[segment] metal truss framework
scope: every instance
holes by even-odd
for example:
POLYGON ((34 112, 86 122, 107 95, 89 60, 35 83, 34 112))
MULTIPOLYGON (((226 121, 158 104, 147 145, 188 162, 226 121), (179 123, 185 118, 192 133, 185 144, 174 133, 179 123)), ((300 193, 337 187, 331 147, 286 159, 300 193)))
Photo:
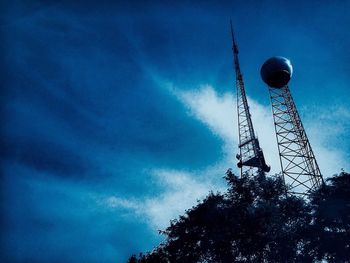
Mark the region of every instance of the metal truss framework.
POLYGON ((275 88, 269 87, 270 96, 274 121, 276 136, 283 179, 289 186, 288 193, 297 194, 308 194, 322 185, 323 179, 318 165, 302 123, 288 86, 284 86, 283 88, 275 88))
POLYGON ((237 74, 236 78, 237 98, 238 129, 239 137, 239 154, 236 156, 239 161, 238 165, 241 169, 241 176, 250 176, 255 174, 257 170, 254 166, 246 165, 249 160, 255 160, 257 155, 257 147, 258 141, 255 137, 248 104, 245 93, 244 86, 241 74, 237 74))
POLYGON ((240 68, 239 64, 238 53, 238 49, 234 39, 233 30, 231 21, 231 27, 232 41, 233 45, 232 47, 234 58, 234 65, 236 76, 237 100, 238 125, 239 141, 239 152, 236 156, 239 161, 237 165, 241 170, 241 176, 251 176, 256 175, 259 173, 267 172, 271 169, 266 164, 262 150, 259 145, 259 142, 255 135, 245 91, 243 79, 240 68))

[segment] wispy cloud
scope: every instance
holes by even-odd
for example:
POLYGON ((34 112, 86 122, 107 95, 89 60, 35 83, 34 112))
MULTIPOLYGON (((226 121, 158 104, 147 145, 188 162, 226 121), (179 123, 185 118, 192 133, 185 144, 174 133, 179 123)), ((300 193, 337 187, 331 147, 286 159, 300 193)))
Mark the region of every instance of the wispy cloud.
POLYGON ((226 93, 221 96, 209 85, 204 85, 197 90, 183 91, 176 90, 175 93, 188 110, 189 115, 193 116, 207 125, 213 133, 221 137, 228 143, 232 143, 236 142, 237 132, 235 111, 233 107, 234 103, 233 95, 226 93))
MULTIPOLYGON (((209 164, 207 168, 201 171, 182 171, 171 169, 155 169, 151 172, 156 182, 160 185, 162 190, 160 194, 147 199, 134 201, 125 200, 115 197, 107 198, 109 206, 118 206, 133 210, 135 214, 146 219, 153 229, 163 229, 168 225, 170 220, 175 218, 197 203, 195 202, 204 197, 211 191, 224 190, 222 176, 229 167, 236 169, 234 156, 237 150, 238 133, 234 94, 227 93, 219 95, 211 85, 203 85, 197 89, 184 91, 178 89, 171 85, 170 91, 180 100, 187 109, 188 116, 202 122, 214 134, 222 139, 223 143, 222 147, 223 157, 217 163, 209 164)), ((349 169, 344 148, 334 148, 331 143, 335 136, 345 136, 344 132, 346 128, 342 122, 334 122, 334 119, 341 119, 345 121, 349 120, 349 111, 340 107, 331 112, 334 116, 325 115, 321 109, 314 109, 311 118, 305 116, 305 125, 311 142, 324 176, 328 177, 335 173, 339 172, 341 168, 349 169)), ((269 106, 262 105, 248 96, 248 98, 255 129, 268 162, 272 166, 271 174, 280 173, 280 167, 271 111, 269 106)))
POLYGON ((122 197, 114 196, 105 197, 100 203, 112 209, 127 209, 133 212, 134 216, 135 216, 149 224, 151 228, 156 230, 165 229, 169 224, 170 220, 176 218, 194 205, 195 205, 197 201, 202 199, 211 191, 224 191, 223 184, 209 176, 210 171, 190 172, 167 169, 157 169, 150 172, 156 183, 162 188, 162 192, 158 195, 142 199, 126 199, 122 197))
MULTIPOLYGON (((229 167, 236 169, 237 133, 235 95, 230 92, 223 93, 232 83, 230 40, 227 18, 234 10, 236 21, 245 21, 247 12, 256 19, 237 26, 237 34, 242 54, 242 66, 248 83, 256 82, 258 65, 270 54, 292 55, 297 71, 293 82, 303 79, 300 91, 304 96, 304 102, 312 103, 308 97, 312 94, 315 102, 327 100, 331 97, 344 102, 348 96, 348 38, 343 36, 350 19, 346 12, 350 3, 331 6, 294 3, 257 7, 253 1, 240 1, 233 10, 232 0, 218 5, 214 3, 198 4, 169 4, 128 1, 104 4, 87 1, 82 5, 74 1, 47 4, 42 1, 7 1, 1 18, 3 38, 2 122, 0 154, 2 158, 2 233, 4 250, 0 257, 0 262, 47 262, 55 260, 65 262, 124 262, 130 254, 151 249, 159 240, 155 230, 165 228, 170 220, 183 213, 209 192, 225 189, 225 181, 221 178, 229 167), (184 18, 169 20, 169 12, 184 18), (254 49, 258 41, 260 49, 258 53, 248 51, 254 49), (318 14, 310 18, 309 9, 318 14), (320 23, 323 31, 314 30, 320 23), (320 74, 325 70, 323 65, 327 65, 327 74, 320 74), (277 12, 284 15, 277 17, 272 15, 277 12), (332 46, 328 40, 331 35, 332 46), (209 83, 216 85, 199 85, 209 83)), ((347 168, 343 152, 349 148, 349 125, 349 107, 340 107, 333 101, 334 108, 301 109, 303 121, 324 175, 335 173, 342 167, 347 168)), ((280 171, 270 109, 248 97, 256 132, 274 173, 280 171)))
POLYGON ((196 201, 201 199, 206 196, 212 187, 207 179, 185 172, 168 170, 157 170, 152 172, 158 181, 158 183, 162 185, 164 191, 160 196, 146 200, 145 207, 146 215, 153 226, 159 229, 163 229, 168 226, 171 219, 175 218, 184 213, 184 211, 194 205, 196 201))
MULTIPOLYGON (((235 162, 234 157, 238 150, 238 132, 235 94, 229 93, 219 94, 213 86, 205 85, 197 89, 189 91, 176 91, 175 93, 177 96, 189 110, 189 114, 205 124, 215 134, 219 135, 223 140, 224 159, 229 163, 235 162)), ((248 98, 253 121, 256 134, 258 135, 261 145, 265 153, 267 161, 272 167, 271 173, 277 173, 279 170, 279 164, 277 150, 277 146, 272 142, 275 142, 275 138, 272 118, 269 107, 264 106, 250 98, 248 98)))
MULTIPOLYGON (((341 138, 345 139, 346 135, 349 130, 349 124, 350 114, 348 110, 341 105, 335 107, 329 111, 317 106, 311 111, 306 111, 303 117, 305 117, 304 124, 318 160, 325 176, 329 176, 340 171, 340 168, 349 169, 346 159, 347 152, 345 152, 346 144, 341 145, 344 147, 334 147, 335 141, 341 138), (310 117, 306 116, 310 113, 310 117)), ((237 131, 236 105, 234 101, 235 94, 226 93, 222 95, 218 94, 213 87, 207 85, 191 91, 178 91, 177 94, 186 107, 190 108, 190 114, 194 116, 199 120, 207 125, 209 129, 223 138, 225 143, 224 147, 227 158, 231 158, 237 150, 237 141, 238 135, 237 131)), ((272 167, 271 173, 278 173, 280 168, 272 116, 270 107, 262 105, 253 99, 248 97, 249 104, 252 116, 254 128, 265 154, 267 161, 272 167)), ((302 106, 300 108, 301 113, 304 113, 302 106)))

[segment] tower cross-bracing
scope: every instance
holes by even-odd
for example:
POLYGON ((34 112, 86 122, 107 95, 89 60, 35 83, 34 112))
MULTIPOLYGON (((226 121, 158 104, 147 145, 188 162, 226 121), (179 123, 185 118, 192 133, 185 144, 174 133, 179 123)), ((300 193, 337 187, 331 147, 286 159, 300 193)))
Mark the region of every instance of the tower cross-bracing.
POLYGON ((270 171, 270 167, 266 164, 262 149, 260 147, 258 139, 255 135, 253 125, 245 91, 243 79, 240 68, 238 56, 238 48, 234 37, 232 25, 232 21, 230 21, 231 25, 232 46, 234 61, 234 67, 236 75, 237 108, 238 120, 239 149, 239 154, 236 155, 236 157, 239 161, 237 165, 240 168, 241 176, 252 176, 258 173, 262 173, 270 171))
POLYGON ((282 173, 289 183, 289 193, 306 194, 318 188, 322 183, 322 176, 312 149, 291 94, 287 85, 279 89, 280 88, 269 87, 270 96, 274 121, 282 173))
POLYGON ((318 165, 295 104, 288 86, 292 73, 292 67, 289 60, 282 57, 273 57, 265 62, 261 69, 261 75, 266 84, 269 86, 269 90, 276 136, 283 179, 288 186, 288 192, 292 194, 300 194, 307 195, 322 185, 323 179, 318 165))

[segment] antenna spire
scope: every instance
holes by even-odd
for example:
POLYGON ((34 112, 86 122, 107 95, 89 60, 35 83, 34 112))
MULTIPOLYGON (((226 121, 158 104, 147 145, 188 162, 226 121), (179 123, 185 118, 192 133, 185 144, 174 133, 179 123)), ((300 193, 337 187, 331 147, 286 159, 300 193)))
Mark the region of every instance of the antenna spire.
POLYGON ((258 140, 255 135, 245 91, 243 79, 240 68, 238 56, 238 48, 235 41, 233 31, 232 20, 230 20, 231 31, 232 41, 232 46, 234 61, 234 67, 236 75, 237 103, 238 124, 239 142, 239 154, 235 155, 238 160, 237 166, 241 169, 241 176, 252 176, 270 171, 270 167, 266 164, 262 149, 260 148, 258 140))
POLYGON ((232 38, 232 46, 233 52, 238 54, 238 49, 237 45, 235 41, 233 27, 232 23, 232 19, 230 19, 231 36, 232 38))

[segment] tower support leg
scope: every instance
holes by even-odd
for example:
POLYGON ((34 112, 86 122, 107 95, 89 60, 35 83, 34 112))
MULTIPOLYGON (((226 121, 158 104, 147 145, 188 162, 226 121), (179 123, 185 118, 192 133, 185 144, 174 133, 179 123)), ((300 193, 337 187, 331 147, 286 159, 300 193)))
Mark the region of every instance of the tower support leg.
POLYGON ((282 171, 282 175, 285 183, 289 185, 289 193, 302 194, 308 194, 322 185, 323 179, 318 165, 309 141, 289 89, 287 85, 281 88, 275 88, 269 87, 270 96, 275 129, 280 161, 282 171))

